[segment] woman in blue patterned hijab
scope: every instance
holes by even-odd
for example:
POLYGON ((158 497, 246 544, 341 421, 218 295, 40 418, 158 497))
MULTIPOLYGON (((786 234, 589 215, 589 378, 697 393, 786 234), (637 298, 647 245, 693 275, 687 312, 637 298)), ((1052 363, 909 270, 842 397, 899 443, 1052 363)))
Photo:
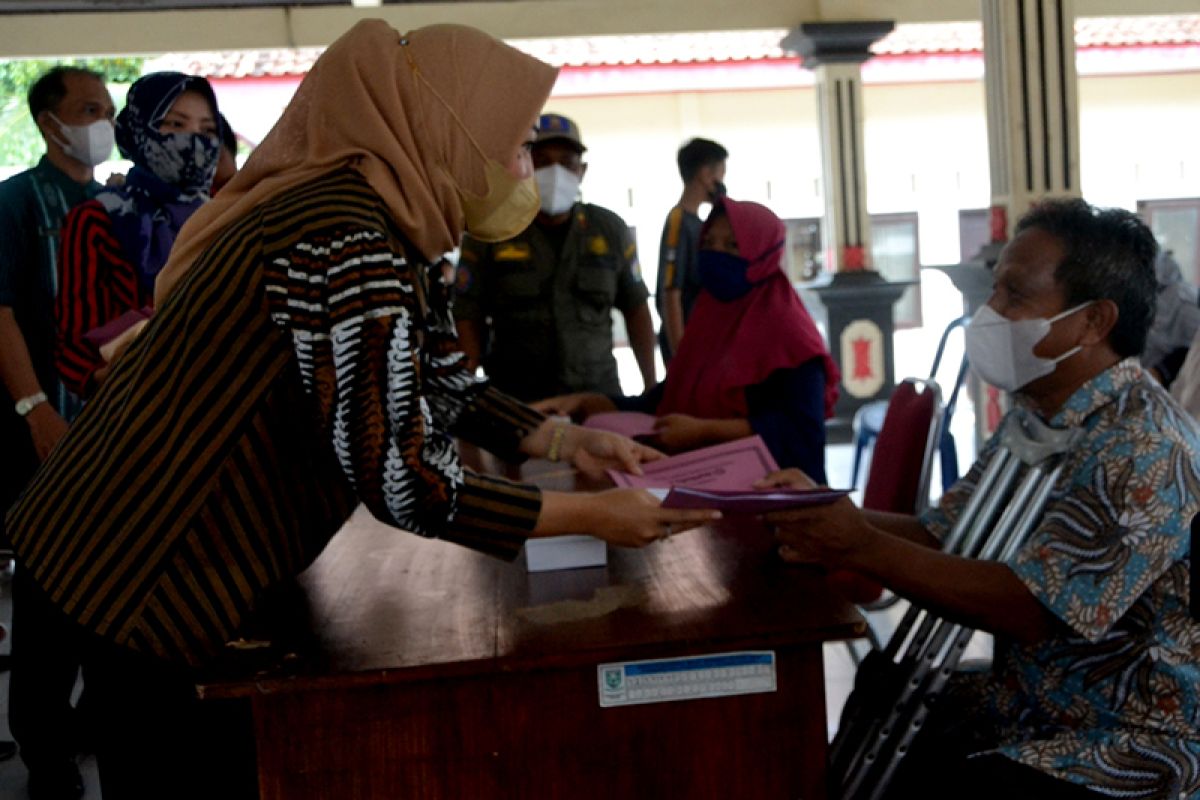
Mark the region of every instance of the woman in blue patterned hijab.
POLYGON ((113 230, 127 258, 138 270, 140 282, 152 288, 154 279, 165 262, 181 226, 208 198, 219 155, 219 116, 215 95, 207 79, 175 72, 159 72, 144 76, 130 87, 125 106, 116 119, 116 142, 122 155, 134 163, 122 187, 106 190, 97 195, 113 222, 113 230))
POLYGON ((121 154, 134 163, 123 184, 101 190, 94 200, 78 205, 67 218, 64 228, 56 317, 58 330, 57 366, 67 386, 83 398, 89 397, 107 373, 107 363, 120 348, 107 346, 131 327, 152 303, 154 284, 184 223, 208 198, 219 155, 220 118, 213 89, 206 79, 175 72, 157 72, 142 77, 129 88, 125 107, 116 118, 115 135, 121 154))

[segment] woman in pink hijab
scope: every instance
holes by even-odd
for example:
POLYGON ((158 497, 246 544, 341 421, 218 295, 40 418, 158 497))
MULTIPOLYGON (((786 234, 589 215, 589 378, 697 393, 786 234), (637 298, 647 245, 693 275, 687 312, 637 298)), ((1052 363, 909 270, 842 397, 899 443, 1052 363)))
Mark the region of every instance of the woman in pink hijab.
POLYGON ((657 414, 655 443, 669 450, 687 450, 759 434, 781 467, 798 467, 819 483, 824 483, 825 420, 831 415, 840 376, 823 339, 781 267, 787 233, 784 224, 773 212, 758 203, 720 199, 702 228, 698 267, 703 287, 664 382, 640 397, 609 397, 593 394, 569 395, 535 404, 541 409, 582 418, 601 411, 634 410, 657 414))

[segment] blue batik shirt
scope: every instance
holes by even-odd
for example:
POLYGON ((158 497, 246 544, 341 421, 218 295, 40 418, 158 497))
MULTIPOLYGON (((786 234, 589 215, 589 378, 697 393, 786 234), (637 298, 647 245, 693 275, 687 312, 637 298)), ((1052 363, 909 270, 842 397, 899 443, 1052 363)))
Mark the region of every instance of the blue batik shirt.
MULTIPOLYGON (((956 693, 977 699, 979 716, 990 728, 997 751, 1019 762, 1104 795, 1134 798, 1200 798, 1200 625, 1189 614, 1190 521, 1200 508, 1200 429, 1134 359, 1127 359, 1097 376, 1075 392, 1049 423, 1057 427, 1081 427, 1085 436, 1069 456, 1041 521, 1008 564, 1032 594, 1063 623, 1053 637, 1030 645, 999 640, 991 674, 973 684, 959 683, 956 693)), ((960 513, 999 443, 993 436, 970 471, 922 521, 940 539, 960 513)))

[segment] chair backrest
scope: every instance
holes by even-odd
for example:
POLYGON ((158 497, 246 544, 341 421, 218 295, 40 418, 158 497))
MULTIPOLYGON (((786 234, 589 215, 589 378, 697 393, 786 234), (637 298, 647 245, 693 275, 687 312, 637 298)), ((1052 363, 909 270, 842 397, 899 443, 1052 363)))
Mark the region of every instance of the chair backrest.
POLYGON ((943 417, 940 388, 935 381, 909 378, 898 385, 891 396, 880 432, 875 443, 863 497, 863 507, 875 510, 913 514, 922 512, 929 504, 932 465, 941 437, 943 417))
MULTIPOLYGON (((969 366, 965 350, 959 360, 957 371, 948 399, 945 399, 941 423, 941 433, 938 445, 940 453, 940 461, 943 492, 948 490, 959 478, 959 470, 956 445, 949 426, 955 411, 960 392, 964 384, 969 366)), ((971 315, 964 315, 950 322, 941 335, 929 376, 931 380, 939 380, 939 369, 951 334, 959 328, 968 325, 971 319, 971 315)))

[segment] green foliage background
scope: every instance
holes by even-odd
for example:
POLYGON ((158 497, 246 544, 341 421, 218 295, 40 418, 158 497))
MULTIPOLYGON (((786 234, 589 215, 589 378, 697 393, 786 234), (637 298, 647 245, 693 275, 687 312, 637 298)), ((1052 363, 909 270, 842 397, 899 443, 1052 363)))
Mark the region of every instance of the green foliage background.
POLYGON ((128 85, 142 75, 144 58, 124 58, 86 59, 80 58, 55 61, 30 59, 26 60, 0 61, 0 166, 32 166, 44 151, 44 144, 29 114, 26 97, 31 84, 45 71, 59 64, 85 67, 104 75, 117 108, 121 108, 128 85))

